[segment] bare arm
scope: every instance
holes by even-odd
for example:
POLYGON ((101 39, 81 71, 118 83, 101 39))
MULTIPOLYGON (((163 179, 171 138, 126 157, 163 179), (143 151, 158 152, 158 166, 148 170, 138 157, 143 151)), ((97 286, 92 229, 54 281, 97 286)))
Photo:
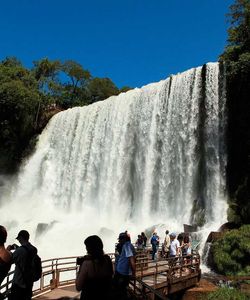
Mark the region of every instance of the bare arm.
POLYGON ((135 276, 135 270, 136 272, 135 263, 135 258, 136 257, 133 256, 129 257, 129 260, 130 266, 132 270, 132 276, 135 276))
POLYGON ((76 283, 76 289, 77 291, 81 291, 83 288, 87 278, 87 269, 86 262, 83 262, 77 275, 76 281, 75 285, 76 283))

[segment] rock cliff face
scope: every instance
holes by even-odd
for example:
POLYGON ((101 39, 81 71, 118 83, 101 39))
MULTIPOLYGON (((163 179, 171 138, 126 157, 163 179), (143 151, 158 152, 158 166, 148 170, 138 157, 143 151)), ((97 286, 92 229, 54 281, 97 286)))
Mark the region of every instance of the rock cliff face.
POLYGON ((210 281, 206 279, 201 279, 199 283, 194 287, 192 288, 187 290, 182 297, 181 300, 198 300, 202 299, 210 293, 216 291, 218 288, 215 284, 210 281))
POLYGON ((231 202, 231 207, 229 211, 229 221, 230 221, 240 224, 244 223, 248 225, 250 217, 250 136, 250 90, 250 70, 247 72, 238 73, 237 76, 228 75, 227 82, 227 99, 228 121, 228 131, 227 136, 228 154, 227 177, 228 189, 231 202))

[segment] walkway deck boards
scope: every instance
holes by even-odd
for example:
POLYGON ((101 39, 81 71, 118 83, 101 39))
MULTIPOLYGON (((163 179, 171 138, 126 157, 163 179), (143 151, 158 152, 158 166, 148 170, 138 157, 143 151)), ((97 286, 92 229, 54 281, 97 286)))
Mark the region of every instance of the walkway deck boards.
POLYGON ((43 295, 38 296, 33 299, 35 299, 39 300, 60 299, 60 297, 70 297, 76 299, 80 299, 80 293, 75 290, 75 286, 73 285, 71 286, 61 287, 53 290, 43 295))

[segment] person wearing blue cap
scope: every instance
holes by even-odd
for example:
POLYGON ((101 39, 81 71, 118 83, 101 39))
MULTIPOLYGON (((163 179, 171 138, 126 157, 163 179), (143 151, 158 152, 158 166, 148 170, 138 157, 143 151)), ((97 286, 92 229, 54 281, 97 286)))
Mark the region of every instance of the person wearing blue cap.
POLYGON ((170 235, 170 250, 169 257, 172 258, 170 257, 175 257, 179 255, 180 251, 180 244, 178 240, 176 238, 176 233, 174 232, 173 231, 170 235))

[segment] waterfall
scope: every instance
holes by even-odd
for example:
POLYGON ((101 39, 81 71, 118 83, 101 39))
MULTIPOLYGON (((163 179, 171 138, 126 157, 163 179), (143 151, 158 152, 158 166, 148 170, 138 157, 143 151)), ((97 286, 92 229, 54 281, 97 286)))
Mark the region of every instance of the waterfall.
POLYGON ((19 229, 26 228, 35 236, 37 225, 42 223, 47 232, 37 239, 46 256, 56 256, 60 253, 65 254, 79 254, 82 248, 82 239, 89 234, 101 234, 111 251, 118 232, 127 229, 133 233, 135 241, 137 235, 146 228, 162 224, 172 230, 182 231, 183 223, 198 222, 201 217, 204 223, 216 229, 221 223, 226 221, 226 210, 225 169, 226 163, 225 134, 226 120, 225 103, 226 103, 224 78, 217 63, 211 63, 170 77, 165 80, 123 93, 85 107, 76 107, 56 114, 50 121, 40 136, 34 153, 23 165, 11 189, 2 202, 1 211, 2 221, 14 236, 19 229))

